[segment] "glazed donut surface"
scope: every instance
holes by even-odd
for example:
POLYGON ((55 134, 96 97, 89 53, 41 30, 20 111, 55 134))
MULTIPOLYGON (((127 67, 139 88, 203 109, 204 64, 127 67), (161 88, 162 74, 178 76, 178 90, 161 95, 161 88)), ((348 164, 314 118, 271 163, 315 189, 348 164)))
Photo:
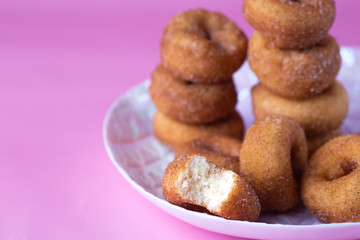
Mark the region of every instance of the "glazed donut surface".
POLYGON ((254 28, 262 33, 269 41, 274 42, 276 47, 286 49, 300 49, 307 48, 314 45, 323 39, 332 25, 335 17, 335 4, 333 0, 245 0, 243 6, 243 13, 245 18, 254 28))
POLYGON ((172 72, 176 76, 182 79, 194 82, 205 82, 210 83, 223 81, 229 79, 234 72, 241 66, 245 59, 247 46, 247 40, 244 34, 236 25, 236 24, 220 13, 208 11, 201 9, 187 11, 179 14, 172 18, 165 28, 161 41, 161 58, 164 66, 172 72))
POLYGON ((189 123, 206 123, 215 121, 226 117, 234 111, 237 100, 237 96, 234 84, 231 78, 224 82, 213 84, 197 84, 184 81, 175 77, 166 69, 160 65, 153 71, 151 84, 149 90, 150 95, 157 109, 168 116, 179 121, 189 123))
POLYGON ((253 111, 256 119, 262 119, 267 116, 276 114, 289 116, 298 122, 304 129, 306 136, 317 136, 337 128, 341 125, 347 114, 349 102, 347 92, 339 81, 335 81, 332 85, 321 94, 313 97, 301 100, 294 100, 283 98, 272 93, 260 84, 253 87, 251 92, 252 96, 253 111))
POLYGON ((262 211, 285 211, 290 209, 297 205, 299 201, 299 186, 297 182, 299 179, 307 161, 307 150, 306 139, 303 130, 297 122, 287 117, 274 115, 268 117, 261 121, 258 121, 247 130, 243 144, 240 150, 240 165, 241 173, 245 179, 254 189, 259 198, 262 211))
POLYGON ((249 42, 248 59, 250 66, 262 84, 270 91, 282 97, 294 99, 301 99, 311 97, 319 94, 329 87, 335 80, 337 74, 340 68, 341 61, 340 56, 339 47, 334 38, 327 36, 316 45, 307 49, 301 50, 280 50, 262 36, 260 32, 255 31, 249 42))
POLYGON ((318 219, 326 223, 337 222, 359 222, 360 220, 360 154, 360 135, 348 135, 338 137, 328 142, 313 154, 304 173, 302 184, 302 198, 305 205, 318 219))

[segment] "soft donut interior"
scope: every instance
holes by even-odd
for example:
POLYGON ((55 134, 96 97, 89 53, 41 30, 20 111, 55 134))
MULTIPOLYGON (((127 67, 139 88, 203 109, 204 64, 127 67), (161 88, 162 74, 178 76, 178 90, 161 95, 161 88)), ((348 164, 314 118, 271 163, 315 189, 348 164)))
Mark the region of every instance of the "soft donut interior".
POLYGON ((180 174, 178 180, 178 188, 181 196, 185 199, 187 199, 196 204, 205 207, 210 211, 220 211, 222 203, 227 200, 235 184, 235 180, 236 174, 229 170, 223 170, 208 162, 206 158, 198 155, 193 155, 186 165, 185 169, 180 174))

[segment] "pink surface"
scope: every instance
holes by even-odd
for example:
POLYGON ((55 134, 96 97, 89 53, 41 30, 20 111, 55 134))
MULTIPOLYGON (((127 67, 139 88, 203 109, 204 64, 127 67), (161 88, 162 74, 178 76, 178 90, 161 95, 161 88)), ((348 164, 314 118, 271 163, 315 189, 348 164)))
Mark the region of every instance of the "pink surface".
MULTIPOLYGON (((0 77, 0 107, 1 111, 0 124, 0 239, 142 239, 146 237, 153 239, 233 239, 226 236, 202 230, 182 222, 166 214, 146 200, 131 187, 117 171, 106 154, 102 141, 102 125, 106 110, 115 99, 131 87, 149 77, 152 70, 159 61, 159 41, 162 29, 171 16, 180 11, 197 7, 201 7, 222 12, 238 23, 250 37, 252 30, 244 20, 241 11, 242 1, 179 1, 119 1, 115 0, 97 1, 74 0, 54 1, 37 0, 33 1, 19 1, 3 0, 0 4, 0 77)), ((360 45, 360 33, 358 29, 360 0, 337 1, 337 18, 330 33, 337 38, 340 45, 360 45)))

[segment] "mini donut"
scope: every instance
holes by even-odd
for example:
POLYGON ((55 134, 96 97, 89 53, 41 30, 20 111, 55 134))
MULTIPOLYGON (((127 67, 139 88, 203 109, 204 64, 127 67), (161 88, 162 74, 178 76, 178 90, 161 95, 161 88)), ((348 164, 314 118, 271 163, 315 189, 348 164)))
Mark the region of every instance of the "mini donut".
POLYGON ((321 94, 306 99, 298 100, 293 100, 284 98, 272 93, 260 84, 253 87, 251 92, 252 98, 253 111, 256 119, 262 119, 270 115, 279 114, 288 116, 299 122, 304 129, 306 136, 316 136, 324 134, 329 131, 337 128, 341 125, 347 114, 349 102, 347 92, 339 81, 335 81, 330 87, 321 94))
POLYGON ((224 82, 213 84, 197 84, 181 80, 175 77, 166 69, 160 65, 153 71, 151 84, 149 90, 153 102, 159 111, 176 120, 188 123, 209 123, 224 118, 234 112, 235 107, 237 100, 237 96, 234 84, 231 78, 224 82))
POLYGON ((309 155, 310 156, 319 148, 327 142, 332 139, 341 135, 341 131, 339 128, 330 131, 324 134, 317 136, 308 137, 307 140, 308 149, 309 155))
POLYGON ((286 98, 297 99, 306 98, 317 95, 325 90, 333 83, 340 68, 341 61, 339 47, 334 38, 328 35, 316 45, 310 48, 302 50, 282 50, 276 47, 262 36, 260 32, 255 31, 249 42, 248 59, 251 68, 254 72, 263 86, 275 94, 286 98))
POLYGON ((254 221, 258 218, 260 211, 260 206, 259 201, 253 189, 242 177, 230 170, 219 167, 208 161, 205 157, 198 155, 184 155, 177 158, 169 164, 165 171, 162 183, 163 194, 166 200, 173 204, 184 207, 191 205, 200 206, 206 208, 209 212, 227 219, 250 221, 254 221))
POLYGON ((212 162, 216 165, 233 171, 239 174, 239 151, 241 147, 241 141, 237 139, 224 136, 217 136, 216 135, 212 136, 202 137, 186 143, 180 144, 173 149, 175 153, 175 158, 185 154, 191 155, 196 154, 206 157, 208 161, 212 162))
POLYGON ((315 216, 320 220, 327 223, 340 222, 360 222, 360 142, 360 135, 348 135, 338 137, 330 141, 324 145, 313 154, 304 173, 301 192, 303 201, 305 205, 310 211, 315 216))
POLYGON ((299 184, 297 183, 306 164, 308 155, 305 135, 303 130, 297 122, 285 116, 277 116, 269 116, 262 121, 258 121, 247 130, 243 144, 240 150, 240 164, 241 174, 245 179, 254 189, 259 198, 262 210, 267 211, 286 211, 296 206, 299 201, 299 184))
POLYGON ((232 137, 239 139, 241 139, 243 135, 244 128, 243 121, 239 113, 235 112, 226 118, 219 121, 213 123, 203 124, 189 124, 181 122, 174 120, 159 112, 158 111, 155 115, 153 122, 154 133, 158 140, 172 147, 177 144, 186 142, 191 141, 198 138, 213 135, 220 135, 232 137))
POLYGON ((172 72, 177 77, 193 82, 210 83, 223 81, 229 79, 234 72, 241 66, 244 61, 246 56, 247 42, 246 36, 236 25, 236 24, 220 13, 208 11, 201 9, 187 11, 174 16, 167 25, 164 30, 161 42, 161 58, 164 66, 172 72))
POLYGON ((243 6, 243 13, 245 18, 255 29, 259 31, 270 41, 274 43, 276 47, 286 49, 301 49, 310 47, 321 41, 325 37, 333 22, 335 17, 335 4, 333 0, 245 0, 243 6))

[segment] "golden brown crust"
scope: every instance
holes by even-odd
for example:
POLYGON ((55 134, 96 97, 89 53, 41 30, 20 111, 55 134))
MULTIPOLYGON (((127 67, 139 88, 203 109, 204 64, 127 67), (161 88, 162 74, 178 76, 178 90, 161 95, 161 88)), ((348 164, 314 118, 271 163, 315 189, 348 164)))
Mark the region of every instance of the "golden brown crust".
POLYGON ((253 187, 259 198, 262 210, 269 211, 285 211, 290 209, 296 205, 299 201, 298 185, 296 179, 300 177, 301 173, 305 167, 307 160, 307 150, 306 139, 303 130, 297 122, 285 116, 270 116, 261 121, 258 121, 247 130, 240 153, 240 166, 241 172, 245 179, 253 187))
MULTIPOLYGON (((228 219, 239 220, 254 221, 258 218, 260 211, 260 206, 258 198, 253 189, 243 178, 236 174, 234 174, 235 180, 235 184, 228 197, 221 205, 220 211, 210 211, 211 213, 228 219)), ((178 179, 181 172, 185 170, 187 163, 192 160, 193 155, 182 155, 169 164, 165 171, 162 183, 162 188, 165 199, 171 203, 182 207, 191 206, 197 206, 207 208, 207 205, 199 205, 191 200, 182 197, 178 187, 178 179)), ((215 167, 224 171, 230 171, 217 167, 215 167)), ((209 164, 213 164, 210 161, 209 164)), ((193 208, 194 211, 196 208, 193 208)))
POLYGON ((239 139, 241 139, 243 135, 244 125, 241 116, 236 112, 232 113, 231 115, 224 119, 213 123, 205 124, 188 124, 176 121, 159 112, 157 112, 154 118, 153 124, 154 128, 154 133, 157 138, 162 142, 170 146, 170 147, 175 145, 181 143, 187 142, 201 137, 213 135, 220 135, 232 137, 239 139))
POLYGON ((309 155, 310 156, 319 148, 327 142, 336 137, 340 136, 341 134, 341 130, 339 129, 334 129, 324 134, 317 136, 308 137, 307 140, 308 149, 309 155))
POLYGON ((359 222, 360 220, 360 165, 360 135, 348 135, 338 137, 330 141, 324 145, 313 154, 304 173, 302 184, 302 198, 305 205, 314 215, 322 221, 327 223, 334 222, 359 222))
POLYGON ((245 0, 243 6, 243 13, 245 18, 252 26, 263 34, 269 41, 273 42, 278 48, 291 49, 298 49, 307 48, 314 45, 320 41, 325 37, 333 22, 335 17, 335 4, 333 0, 300 0, 296 1, 290 0, 245 0))
POLYGON ((273 93, 286 98, 297 99, 302 99, 317 95, 325 90, 334 82, 340 67, 341 60, 340 58, 339 47, 334 38, 327 36, 316 45, 310 48, 301 50, 280 50, 262 36, 260 32, 255 31, 249 42, 248 59, 251 68, 264 86, 273 93))
POLYGON ((192 141, 177 145, 173 147, 175 154, 175 158, 185 154, 191 155, 196 154, 206 157, 208 161, 212 162, 216 165, 233 171, 239 174, 239 151, 241 147, 241 141, 237 139, 224 136, 217 136, 212 136, 202 137, 192 141))
POLYGON ((232 74, 239 68, 245 59, 247 46, 247 40, 244 34, 235 24, 220 13, 211 12, 201 9, 187 11, 174 16, 166 26, 161 41, 161 58, 164 66, 172 72, 175 76, 189 81, 207 83, 224 81, 230 78, 232 74))
POLYGON ((235 107, 237 100, 237 94, 232 79, 220 83, 210 84, 198 84, 184 81, 175 77, 166 69, 160 65, 154 70, 149 91, 153 102, 159 111, 176 120, 187 123, 207 123, 219 120, 234 112, 235 107))
POLYGON ((323 134, 329 131, 340 127, 347 114, 349 102, 347 92, 339 81, 335 81, 330 87, 321 94, 313 97, 301 100, 294 100, 283 98, 272 93, 265 88, 260 84, 256 85, 252 90, 252 101, 254 114, 256 119, 262 119, 267 116, 276 114, 289 116, 298 122, 304 129, 306 136, 314 136, 323 134))

